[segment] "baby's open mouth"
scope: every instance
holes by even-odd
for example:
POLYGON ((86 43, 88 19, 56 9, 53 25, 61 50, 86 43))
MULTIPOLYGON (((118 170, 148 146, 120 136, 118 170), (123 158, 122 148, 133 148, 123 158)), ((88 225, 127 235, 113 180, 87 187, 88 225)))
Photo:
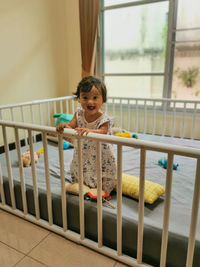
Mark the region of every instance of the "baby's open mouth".
POLYGON ((95 108, 95 106, 87 106, 87 109, 92 110, 96 109, 95 108))

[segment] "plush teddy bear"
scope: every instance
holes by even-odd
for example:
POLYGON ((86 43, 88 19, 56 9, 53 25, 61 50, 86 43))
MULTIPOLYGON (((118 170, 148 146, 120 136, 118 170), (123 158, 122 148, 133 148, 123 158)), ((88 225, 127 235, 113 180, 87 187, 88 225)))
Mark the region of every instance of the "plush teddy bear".
MULTIPOLYGON (((29 148, 22 154, 22 158, 23 166, 25 167, 29 167, 31 165, 31 161, 30 150, 29 148)), ((38 161, 39 156, 40 158, 41 153, 40 151, 36 151, 38 152, 34 152, 34 162, 37 163, 38 161)))

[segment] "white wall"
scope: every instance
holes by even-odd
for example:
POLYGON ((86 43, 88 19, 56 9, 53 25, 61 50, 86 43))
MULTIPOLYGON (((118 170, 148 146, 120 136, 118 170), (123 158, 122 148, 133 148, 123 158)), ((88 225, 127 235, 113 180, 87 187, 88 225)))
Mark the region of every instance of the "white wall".
POLYGON ((0 105, 53 97, 71 94, 74 90, 81 77, 81 61, 79 25, 78 0, 0 0, 0 96, 0 105))

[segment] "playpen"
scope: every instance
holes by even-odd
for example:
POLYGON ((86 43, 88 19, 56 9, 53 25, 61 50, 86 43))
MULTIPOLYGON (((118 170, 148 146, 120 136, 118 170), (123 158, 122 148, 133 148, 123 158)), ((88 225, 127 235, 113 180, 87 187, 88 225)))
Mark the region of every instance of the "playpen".
POLYGON ((196 101, 175 100, 167 99, 125 98, 109 97, 104 109, 107 113, 116 118, 115 125, 138 135, 138 139, 94 134, 80 137, 72 129, 66 129, 62 135, 57 134, 53 117, 53 113, 74 113, 77 103, 74 97, 62 97, 9 105, 0 106, 0 124, 2 131, 0 142, 0 208, 57 233, 67 238, 113 258, 131 266, 200 266, 200 223, 198 218, 200 191, 200 135, 199 127, 200 119, 200 102, 196 101), (111 201, 116 207, 115 209, 105 206, 101 197, 101 143, 112 143, 115 150, 117 167, 117 193, 113 193, 111 201), (93 139, 96 143, 98 190, 97 202, 85 200, 83 193, 83 178, 81 144, 83 139, 93 139), (79 151, 79 184, 80 192, 78 197, 65 192, 65 185, 69 177, 69 163, 73 153, 73 148, 63 151, 63 141, 64 137, 72 137, 77 140, 79 151), (122 173, 139 176, 139 200, 135 200, 122 194, 122 173), (144 203, 145 182, 147 178, 165 186, 165 193, 152 205, 144 203), (31 167, 23 168, 21 154, 29 146, 31 159, 31 167), (42 147, 45 151, 36 165, 34 161, 34 151, 42 147), (166 170, 159 166, 158 161, 164 155, 168 161, 166 170), (50 133, 58 136, 58 143, 52 143, 48 138, 50 133), (173 170, 174 161, 179 162, 178 170, 173 170))

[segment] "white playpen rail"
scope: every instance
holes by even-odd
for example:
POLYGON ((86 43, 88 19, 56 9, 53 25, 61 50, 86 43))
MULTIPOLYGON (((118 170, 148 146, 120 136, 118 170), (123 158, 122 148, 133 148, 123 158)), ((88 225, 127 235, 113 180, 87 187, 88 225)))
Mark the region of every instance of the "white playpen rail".
POLYGON ((185 132, 188 127, 186 120, 188 117, 191 122, 189 134, 186 138, 195 139, 200 139, 199 133, 195 134, 196 126, 199 122, 198 120, 200 116, 200 101, 196 100, 171 99, 165 98, 137 98, 115 97, 109 97, 108 102, 105 108, 106 111, 114 116, 118 117, 119 125, 122 129, 123 127, 129 131, 133 131, 137 133, 152 134, 152 135, 156 134, 164 136, 176 137, 185 138, 185 132), (155 128, 161 123, 161 131, 159 131, 155 128), (180 120, 181 122, 179 126, 177 126, 177 120, 180 120), (161 122, 158 121, 158 114, 160 117, 161 122), (142 124, 141 126, 140 119, 142 119, 142 124), (125 120, 124 114, 126 114, 126 118, 125 120), (150 126, 148 130, 148 125, 150 126), (167 125, 169 129, 167 130, 167 125), (142 114, 142 117, 139 115, 142 114), (170 123, 167 121, 170 120, 170 123))
MULTIPOLYGON (((53 120, 54 124, 52 124, 52 122, 53 114, 58 113, 74 113, 75 111, 75 103, 74 101, 75 97, 73 96, 67 96, 63 97, 60 97, 48 99, 31 101, 22 103, 4 105, 0 106, 0 120, 10 120, 14 122, 17 121, 35 124, 53 126, 55 125, 55 121, 56 119, 53 120), (39 111, 39 115, 37 119, 37 122, 36 120, 34 112, 34 106, 39 111), (47 114, 47 120, 44 119, 47 114), (18 114, 18 118, 16 115, 14 114, 18 114), (27 108, 26 110, 24 109, 27 108)), ((28 138, 26 131, 24 133, 25 144, 27 144, 27 136, 28 138)))
MULTIPOLYGON (((198 131, 197 126, 200 122, 200 101, 195 100, 191 100, 148 98, 134 98, 112 97, 108 97, 108 101, 104 106, 104 110, 110 115, 116 117, 116 127, 120 127, 137 133, 165 135, 172 137, 176 136, 181 138, 200 139, 200 131, 198 131), (188 134, 184 134, 187 130, 188 134), (190 122, 188 125, 188 118, 190 122)), ((75 109, 75 96, 65 96, 67 97, 62 97, 15 104, 0 106, 0 119, 5 120, 17 121, 42 125, 54 126, 54 121, 51 120, 54 113, 74 113, 75 109), (34 112, 33 110, 34 106, 39 107, 39 121, 35 122, 34 112), (21 119, 17 119, 15 116, 16 111, 19 111, 20 107, 21 119), (47 112, 48 121, 44 123, 44 118, 47 112), (26 120, 25 115, 29 115, 30 121, 26 120), (25 106, 29 108, 26 112, 24 110, 25 106), (10 114, 10 119, 8 119, 8 114, 10 114)), ((28 138, 25 135, 25 140, 28 138)))
POLYGON ((47 133, 56 133, 55 127, 44 126, 6 121, 1 120, 0 124, 2 128, 9 182, 9 187, 12 207, 6 205, 3 184, 2 174, 0 171, 0 179, 1 199, 0 208, 8 211, 46 228, 95 250, 132 266, 148 266, 142 262, 143 248, 144 208, 145 163, 147 151, 158 151, 168 154, 168 166, 166 174, 166 189, 164 206, 163 225, 161 249, 160 266, 165 267, 166 261, 168 238, 168 231, 170 215, 170 202, 172 186, 173 161, 174 155, 180 155, 195 158, 197 159, 196 168, 196 174, 194 188, 192 209, 189 238, 188 243, 187 260, 186 267, 192 266, 195 243, 195 239, 200 197, 200 150, 192 148, 185 148, 178 146, 150 142, 139 140, 123 138, 113 136, 93 134, 91 133, 87 136, 78 136, 74 130, 66 129, 62 135, 58 135, 59 142, 58 144, 60 167, 61 193, 63 228, 53 224, 52 213, 51 187, 49 177, 49 168, 47 138, 47 133), (140 172, 139 195, 138 226, 137 259, 132 258, 122 254, 122 146, 128 146, 140 149, 140 172), (117 145, 117 234, 117 251, 103 246, 102 235, 102 208, 101 189, 102 185, 101 176, 101 144, 103 141, 117 145), (98 220, 98 243, 85 238, 84 211, 83 178, 81 164, 82 160, 81 145, 82 139, 87 139, 89 138, 96 140, 97 148, 96 152, 97 156, 98 184, 97 212, 98 220), (64 158, 62 145, 63 137, 68 137, 73 135, 78 141, 78 153, 80 164, 79 171, 80 183, 79 181, 80 191, 79 197, 80 213, 80 234, 73 232, 68 229, 66 208, 67 208, 66 199, 64 169, 64 158), (34 131, 42 133, 42 140, 44 149, 45 169, 47 194, 48 222, 41 219, 40 215, 36 173, 35 169, 33 145, 32 136, 34 131), (31 158, 31 162, 33 185, 35 208, 35 216, 28 214, 27 207, 26 193, 21 156, 20 142, 18 133, 20 129, 28 130, 31 158), (12 128, 15 132, 16 146, 18 155, 23 205, 23 212, 16 209, 12 172, 7 139, 7 128, 12 128))

